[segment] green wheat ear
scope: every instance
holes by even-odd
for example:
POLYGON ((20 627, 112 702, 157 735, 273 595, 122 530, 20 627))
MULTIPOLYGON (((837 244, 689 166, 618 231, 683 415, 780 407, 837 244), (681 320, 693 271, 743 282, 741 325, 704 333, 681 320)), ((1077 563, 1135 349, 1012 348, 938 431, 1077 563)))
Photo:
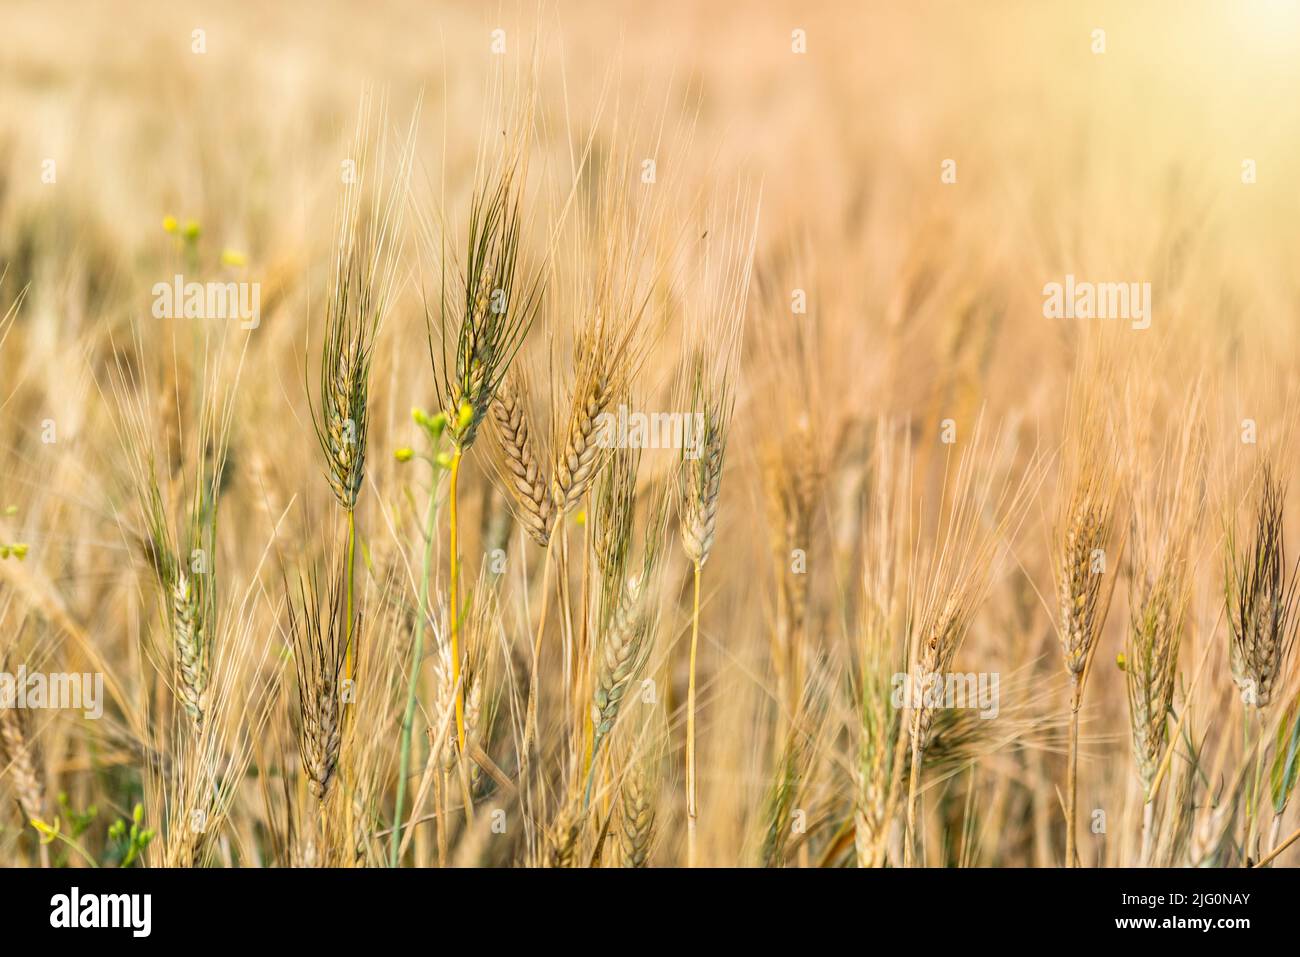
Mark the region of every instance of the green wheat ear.
POLYGON ((428 338, 429 353, 454 446, 464 453, 472 447, 513 362, 540 309, 544 275, 541 270, 525 281, 520 276, 520 243, 523 220, 521 195, 526 169, 523 147, 517 143, 476 186, 471 199, 463 271, 451 278, 444 262, 438 306, 438 331, 429 321, 428 338))

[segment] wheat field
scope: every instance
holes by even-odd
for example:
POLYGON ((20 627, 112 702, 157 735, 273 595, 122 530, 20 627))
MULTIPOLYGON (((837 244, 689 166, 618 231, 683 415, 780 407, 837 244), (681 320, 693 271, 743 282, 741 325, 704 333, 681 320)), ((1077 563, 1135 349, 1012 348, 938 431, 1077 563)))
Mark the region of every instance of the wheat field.
POLYGON ((939 2, 442 4, 13 2, 0 15, 0 865, 42 867, 1276 867, 1300 864, 1299 469, 1296 464, 1300 189, 1300 4, 939 2))

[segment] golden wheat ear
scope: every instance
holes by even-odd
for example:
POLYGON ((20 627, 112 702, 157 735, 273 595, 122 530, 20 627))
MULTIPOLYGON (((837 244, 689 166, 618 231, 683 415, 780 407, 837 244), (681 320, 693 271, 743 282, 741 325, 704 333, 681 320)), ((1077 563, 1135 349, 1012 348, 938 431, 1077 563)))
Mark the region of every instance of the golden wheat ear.
POLYGON ((539 433, 535 427, 537 409, 528 375, 517 367, 504 381, 491 407, 491 421, 500 453, 494 460, 500 484, 504 487, 516 518, 539 547, 545 548, 549 542, 555 516, 555 508, 545 468, 545 453, 537 447, 539 433))
MULTIPOLYGON (((207 719, 212 662, 218 650, 216 644, 222 623, 218 619, 218 511, 226 486, 237 386, 206 379, 195 386, 200 392, 197 428, 185 442, 178 441, 176 461, 165 463, 169 452, 159 447, 158 431, 162 431, 149 399, 148 379, 119 355, 110 371, 111 397, 115 407, 114 430, 125 454, 136 507, 136 522, 123 530, 126 536, 134 540, 156 580, 159 616, 171 646, 163 650, 170 663, 170 684, 176 701, 187 717, 191 733, 199 733, 207 719)), ((144 346, 138 335, 134 344, 138 363, 143 366, 144 346)))
POLYGON ((652 652, 658 623, 655 611, 658 595, 670 490, 666 483, 658 483, 658 492, 647 509, 639 564, 634 561, 635 518, 637 514, 639 450, 618 449, 598 486, 592 524, 599 596, 596 614, 598 633, 593 700, 591 757, 584 802, 591 799, 603 742, 613 733, 624 698, 643 671, 652 652))
POLYGON ((1273 699, 1283 667, 1295 642, 1297 626, 1296 603, 1300 574, 1287 567, 1284 524, 1285 483, 1270 460, 1266 460, 1259 471, 1259 490, 1253 512, 1253 535, 1244 543, 1231 532, 1227 541, 1225 591, 1229 624, 1229 661, 1233 678, 1247 707, 1266 708, 1273 699))
MULTIPOLYGON (((0 768, 9 778, 17 805, 24 824, 33 819, 42 819, 45 813, 45 791, 38 748, 25 710, 7 705, 0 706, 0 768)), ((0 673, 16 674, 7 655, 0 656, 0 673)))
POLYGON ((656 823, 656 810, 651 779, 645 761, 636 761, 620 789, 618 835, 621 865, 626 868, 643 868, 648 867, 655 837, 656 823))
POLYGON ((344 587, 341 583, 328 583, 324 595, 314 571, 299 576, 297 594, 287 605, 288 623, 297 675, 299 710, 299 748, 308 789, 322 805, 326 803, 333 787, 342 743, 343 724, 341 694, 347 629, 342 598, 344 587))
MULTIPOLYGON (((1137 778, 1143 792, 1143 823, 1138 862, 1143 866, 1150 864, 1161 835, 1156 816, 1155 793, 1158 773, 1169 747, 1179 662, 1193 589, 1193 542, 1205 504, 1205 443, 1199 387, 1194 387, 1174 409, 1158 438, 1147 410, 1156 403, 1132 386, 1126 405, 1127 476, 1145 476, 1145 482, 1131 481, 1130 547, 1128 551, 1129 617, 1122 660, 1128 705, 1131 744, 1137 778)), ((1174 809, 1181 813, 1182 805, 1175 802, 1174 809)))
POLYGON ((1058 510, 1054 532, 1052 563, 1059 615, 1055 622, 1064 665, 1069 681, 1070 738, 1068 751, 1066 791, 1066 867, 1076 866, 1076 811, 1079 714, 1095 651, 1107 617, 1124 544, 1123 526, 1118 513, 1123 500, 1123 473, 1114 466, 1121 459, 1107 398, 1117 392, 1115 375, 1108 356, 1098 350, 1082 357, 1072 384, 1064 429, 1066 439, 1058 479, 1058 510))
POLYGON ((951 484, 946 476, 934 551, 924 562, 916 563, 912 574, 920 575, 907 616, 907 646, 912 697, 908 702, 910 758, 903 860, 911 866, 919 839, 916 815, 923 761, 934 736, 935 709, 934 683, 944 681, 981 605, 987 596, 1002 557, 1017 534, 1030 500, 1037 494, 1046 470, 1046 459, 1034 451, 1024 471, 1012 476, 998 470, 997 451, 1007 437, 1001 429, 990 432, 981 415, 976 421, 971 438, 960 451, 951 484))

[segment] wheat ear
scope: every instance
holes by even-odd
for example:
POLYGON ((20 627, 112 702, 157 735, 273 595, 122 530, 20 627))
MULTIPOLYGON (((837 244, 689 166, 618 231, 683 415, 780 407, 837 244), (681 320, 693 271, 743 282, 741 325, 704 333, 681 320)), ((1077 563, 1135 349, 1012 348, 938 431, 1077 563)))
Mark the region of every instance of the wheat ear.
POLYGON ((39 773, 36 746, 29 734, 22 712, 15 708, 0 707, 0 755, 13 783, 15 797, 25 821, 43 815, 44 789, 39 773))
POLYGON ((647 868, 655 834, 656 813, 652 798, 649 779, 644 760, 638 760, 625 778, 620 791, 618 839, 622 865, 627 868, 647 868))
POLYGON ((522 379, 512 375, 502 385, 491 408, 493 422, 502 452, 503 478, 519 520, 532 539, 543 548, 548 544, 554 520, 554 501, 548 487, 547 477, 534 448, 535 440, 526 409, 527 390, 522 379))
POLYGON ((344 588, 331 587, 325 601, 321 602, 314 575, 300 580, 298 603, 289 602, 290 629, 293 641, 301 714, 299 745, 310 792, 323 804, 328 799, 339 762, 342 737, 341 694, 340 679, 343 670, 347 628, 344 621, 341 597, 344 588))

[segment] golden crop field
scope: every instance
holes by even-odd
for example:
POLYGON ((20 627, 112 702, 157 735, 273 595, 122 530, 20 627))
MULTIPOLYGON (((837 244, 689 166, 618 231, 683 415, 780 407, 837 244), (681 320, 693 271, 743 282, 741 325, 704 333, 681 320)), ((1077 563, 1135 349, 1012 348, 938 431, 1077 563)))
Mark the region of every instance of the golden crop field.
POLYGON ((831 2, 252 3, 11 1, 0 16, 0 864, 37 867, 1231 867, 1300 864, 1299 469, 1294 441, 1300 409, 1300 2, 831 2))

